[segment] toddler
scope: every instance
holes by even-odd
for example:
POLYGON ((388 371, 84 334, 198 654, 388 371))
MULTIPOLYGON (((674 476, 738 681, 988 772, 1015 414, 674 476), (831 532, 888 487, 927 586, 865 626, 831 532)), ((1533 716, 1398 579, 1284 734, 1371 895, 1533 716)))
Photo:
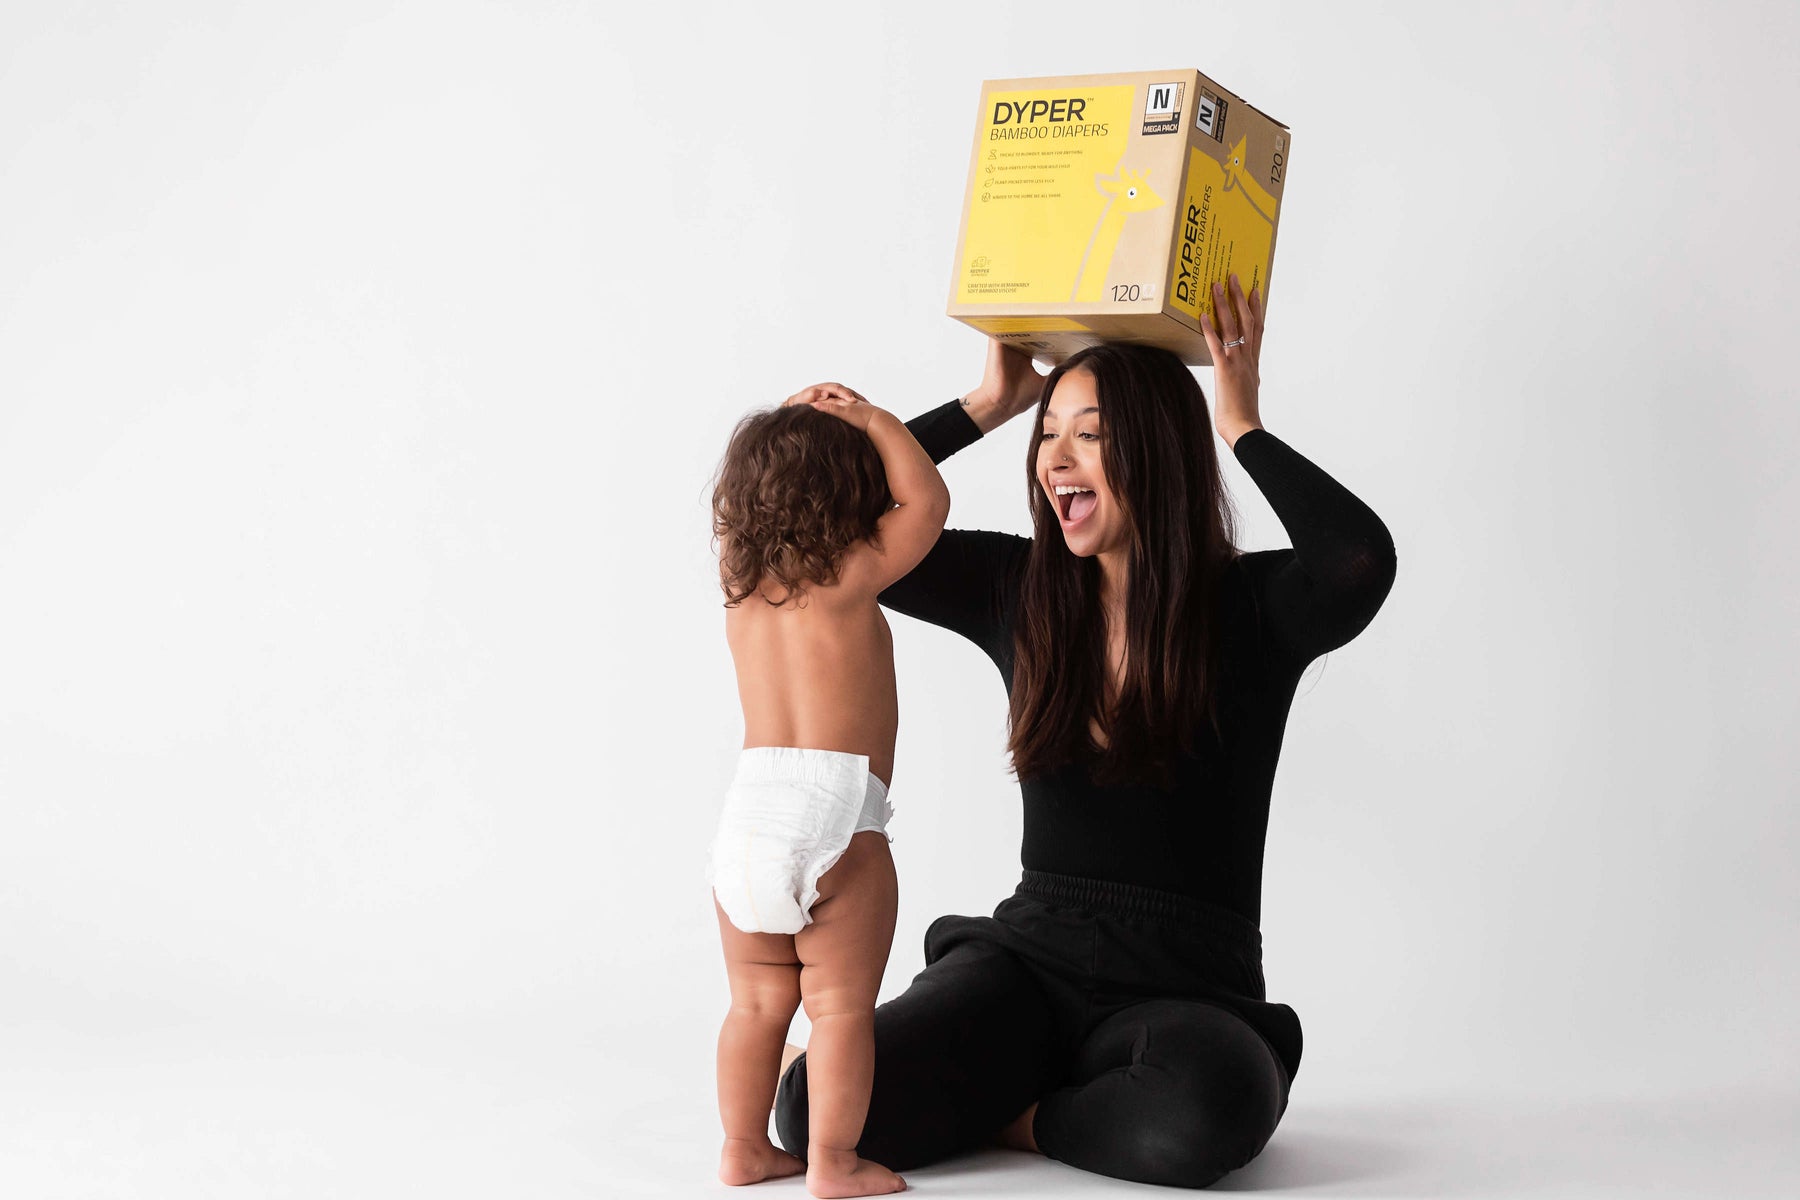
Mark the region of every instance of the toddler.
POLYGON ((821 383, 739 423, 726 450, 713 500, 729 643, 745 722, 743 748, 713 843, 710 870, 732 1000, 717 1043, 718 1095, 725 1136, 719 1175, 729 1185, 800 1173, 815 1197, 848 1197, 904 1191, 902 1177, 856 1154, 868 1108, 874 1065, 873 1012, 896 920, 897 884, 885 829, 897 723, 897 704, 891 636, 876 596, 921 561, 941 532, 949 507, 949 494, 929 457, 899 420, 842 385, 821 383), (773 1146, 767 1132, 788 1024, 802 1002, 813 1027, 808 1052, 809 1142, 805 1163, 773 1146))

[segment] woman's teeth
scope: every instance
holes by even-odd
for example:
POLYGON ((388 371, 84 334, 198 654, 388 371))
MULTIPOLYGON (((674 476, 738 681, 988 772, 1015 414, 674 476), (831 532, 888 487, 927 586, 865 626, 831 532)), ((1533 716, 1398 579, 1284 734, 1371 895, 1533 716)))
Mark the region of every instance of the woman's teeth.
POLYGON ((1078 521, 1090 513, 1098 501, 1092 489, 1076 485, 1056 485, 1053 490, 1056 496, 1061 518, 1066 522, 1078 521))

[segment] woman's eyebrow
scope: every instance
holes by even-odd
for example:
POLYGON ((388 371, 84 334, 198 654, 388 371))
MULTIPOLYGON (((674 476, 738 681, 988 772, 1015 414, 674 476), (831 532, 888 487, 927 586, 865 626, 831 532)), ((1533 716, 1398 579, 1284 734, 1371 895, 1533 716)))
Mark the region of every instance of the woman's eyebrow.
MULTIPOLYGON (((1100 411, 1098 406, 1088 406, 1069 415, 1071 419, 1084 415, 1091 412, 1096 414, 1100 411)), ((1045 414, 1045 420, 1060 419, 1054 411, 1047 410, 1045 414)))

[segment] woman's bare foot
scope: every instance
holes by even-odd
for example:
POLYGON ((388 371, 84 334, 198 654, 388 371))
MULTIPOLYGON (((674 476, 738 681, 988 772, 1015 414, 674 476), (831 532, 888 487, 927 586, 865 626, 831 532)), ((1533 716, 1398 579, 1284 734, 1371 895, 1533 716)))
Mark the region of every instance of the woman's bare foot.
POLYGON ((718 1174, 721 1181, 727 1185, 740 1186, 803 1173, 807 1168, 801 1160, 780 1150, 765 1137, 760 1140, 727 1138, 723 1146, 718 1174))
POLYGON ((806 1181, 808 1191, 819 1200, 889 1194, 907 1190, 907 1184, 901 1176, 873 1162, 860 1158, 852 1151, 824 1150, 814 1147, 809 1152, 806 1181))

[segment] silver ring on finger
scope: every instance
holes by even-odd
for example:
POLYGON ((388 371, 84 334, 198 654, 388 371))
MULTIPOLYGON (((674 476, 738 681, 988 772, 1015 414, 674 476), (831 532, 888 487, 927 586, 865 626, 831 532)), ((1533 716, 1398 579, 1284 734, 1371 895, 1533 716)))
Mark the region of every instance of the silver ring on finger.
POLYGON ((1246 344, 1248 339, 1241 337, 1237 339, 1223 343, 1224 348, 1229 349, 1246 344))

